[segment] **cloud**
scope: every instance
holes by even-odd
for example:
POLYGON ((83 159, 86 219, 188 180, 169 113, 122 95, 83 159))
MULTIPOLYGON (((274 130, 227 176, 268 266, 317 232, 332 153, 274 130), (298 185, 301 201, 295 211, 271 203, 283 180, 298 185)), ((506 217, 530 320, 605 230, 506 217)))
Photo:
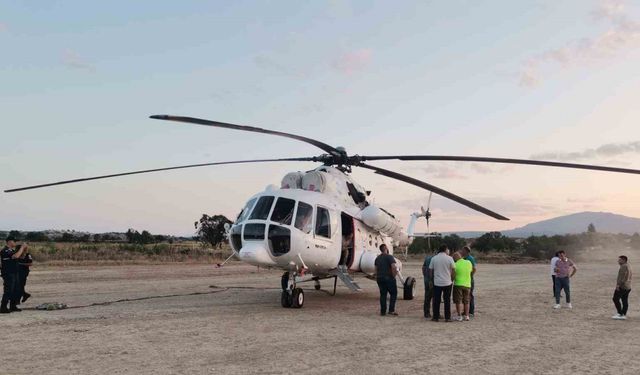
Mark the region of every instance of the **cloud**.
POLYGON ((371 49, 367 48, 363 48, 347 52, 334 61, 332 66, 338 71, 344 74, 350 75, 356 72, 364 70, 372 61, 373 53, 371 49))
POLYGON ((466 179, 468 178, 465 174, 461 172, 459 168, 441 165, 430 165, 426 167, 419 168, 419 170, 434 178, 445 179, 466 179))
POLYGON ((609 28, 600 34, 593 37, 587 37, 571 41, 561 47, 542 52, 526 60, 521 67, 518 80, 521 87, 534 87, 540 84, 545 74, 553 74, 554 70, 587 64, 594 61, 609 58, 620 52, 635 45, 640 45, 640 23, 629 18, 625 12, 624 2, 620 0, 602 0, 596 9, 591 12, 596 21, 603 21, 609 23, 609 28))
POLYGON ((300 77, 304 75, 296 69, 281 63, 270 57, 263 55, 259 55, 255 56, 253 60, 256 65, 257 66, 263 69, 271 71, 284 75, 300 77))
POLYGON ((498 166, 482 163, 454 162, 444 162, 440 163, 436 162, 432 162, 426 166, 416 167, 403 167, 402 172, 412 176, 416 174, 416 172, 426 174, 429 178, 446 179, 458 179, 463 180, 468 179, 477 174, 483 175, 502 174, 514 169, 514 165, 502 165, 498 166))
POLYGON ((623 143, 617 143, 605 144, 596 148, 588 149, 580 151, 570 152, 550 152, 531 155, 531 159, 553 160, 560 161, 577 161, 587 159, 592 159, 602 157, 610 158, 629 153, 640 153, 640 141, 633 141, 635 142, 623 143))
POLYGON ((73 50, 68 49, 64 51, 62 60, 64 65, 70 68, 76 69, 83 70, 95 71, 95 66, 91 64, 82 58, 73 50))

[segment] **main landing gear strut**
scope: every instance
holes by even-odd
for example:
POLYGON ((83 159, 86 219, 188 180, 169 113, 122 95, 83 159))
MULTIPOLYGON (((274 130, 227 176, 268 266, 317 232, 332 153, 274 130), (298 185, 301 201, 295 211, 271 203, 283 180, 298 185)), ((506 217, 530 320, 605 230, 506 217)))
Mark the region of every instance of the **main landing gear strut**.
POLYGON ((289 308, 301 308, 304 303, 304 293, 302 289, 296 286, 296 280, 295 274, 290 276, 290 272, 284 272, 281 279, 281 288, 282 286, 281 301, 282 307, 289 308))

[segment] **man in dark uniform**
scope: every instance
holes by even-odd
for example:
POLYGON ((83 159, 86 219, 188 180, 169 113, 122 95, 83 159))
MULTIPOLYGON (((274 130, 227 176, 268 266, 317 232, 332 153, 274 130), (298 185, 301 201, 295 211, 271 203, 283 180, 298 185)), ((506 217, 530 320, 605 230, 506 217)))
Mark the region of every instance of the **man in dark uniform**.
POLYGON ((390 299, 388 311, 389 315, 397 316, 398 315, 395 311, 395 305, 397 297, 397 288, 395 278, 397 271, 396 259, 390 254, 386 245, 382 244, 380 247, 381 254, 375 259, 376 275, 376 280, 380 290, 380 314, 383 316, 387 315, 387 294, 390 294, 390 299))
POLYGON ((18 272, 19 278, 19 294, 22 298, 21 302, 24 303, 32 295, 25 290, 27 280, 30 270, 30 268, 33 262, 33 258, 29 252, 25 252, 21 258, 19 258, 19 268, 18 272))
POLYGON ((434 291, 433 274, 429 268, 430 263, 432 258, 433 258, 434 254, 426 256, 422 267, 422 271, 424 280, 425 296, 423 307, 424 318, 431 318, 430 310, 431 304, 433 297, 434 291))
POLYGON ((0 313, 9 313, 15 311, 21 311, 17 306, 20 300, 19 289, 18 260, 27 249, 27 243, 23 244, 20 249, 16 249, 15 238, 10 236, 6 240, 6 246, 0 251, 1 265, 1 271, 3 282, 3 294, 0 307, 0 313))

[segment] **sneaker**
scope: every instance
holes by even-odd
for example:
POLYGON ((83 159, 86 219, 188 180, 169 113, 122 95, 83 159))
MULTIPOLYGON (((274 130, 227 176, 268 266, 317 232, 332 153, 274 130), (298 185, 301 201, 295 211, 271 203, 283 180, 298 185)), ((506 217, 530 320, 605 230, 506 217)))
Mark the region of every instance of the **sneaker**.
POLYGON ((465 316, 464 319, 464 321, 470 321, 470 317, 469 316, 465 316))
POLYGON ((22 310, 16 306, 11 306, 9 310, 12 312, 21 312, 22 310))
POLYGON ((567 303, 566 306, 567 309, 572 309, 572 304, 571 303, 567 303))
POLYGON ((389 312, 388 315, 393 316, 398 316, 398 313, 394 312, 389 312))
POLYGON ((452 320, 450 319, 445 319, 445 322, 452 322, 452 320))
POLYGON ((435 322, 439 322, 439 319, 437 318, 432 318, 431 321, 435 322))
POLYGON ((5 306, 1 306, 3 307, 0 307, 0 313, 5 314, 12 312, 5 306))
POLYGON ((457 316, 452 319, 455 321, 461 322, 463 321, 463 317, 461 316, 457 316))
POLYGON ((616 319, 616 320, 621 318, 622 316, 623 315, 617 313, 610 318, 615 319, 616 319))
POLYGON ((25 292, 21 300, 22 303, 26 302, 31 296, 31 294, 30 294, 26 292, 25 292))
POLYGON ((560 309, 561 305, 559 304, 554 304, 553 309, 560 309))
POLYGON ((433 317, 429 314, 427 314, 423 317, 426 319, 430 319, 433 317))

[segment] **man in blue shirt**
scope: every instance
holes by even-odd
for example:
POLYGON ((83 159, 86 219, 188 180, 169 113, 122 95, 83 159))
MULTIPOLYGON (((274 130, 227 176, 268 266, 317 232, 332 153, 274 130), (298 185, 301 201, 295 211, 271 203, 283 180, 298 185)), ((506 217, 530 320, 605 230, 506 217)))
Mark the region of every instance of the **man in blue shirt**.
POLYGON ((461 254, 464 259, 468 260, 472 263, 471 284, 470 300, 469 309, 469 315, 474 317, 475 309, 475 304, 474 289, 475 285, 474 278, 477 268, 477 262, 474 257, 470 254, 471 250, 469 246, 464 246, 462 250, 461 249, 461 254))
POLYGON ((422 271, 424 280, 425 298, 423 308, 424 316, 425 320, 431 318, 430 309, 431 304, 433 296, 434 288, 433 279, 433 275, 429 267, 430 262, 434 255, 435 254, 431 254, 426 256, 422 267, 422 271))

